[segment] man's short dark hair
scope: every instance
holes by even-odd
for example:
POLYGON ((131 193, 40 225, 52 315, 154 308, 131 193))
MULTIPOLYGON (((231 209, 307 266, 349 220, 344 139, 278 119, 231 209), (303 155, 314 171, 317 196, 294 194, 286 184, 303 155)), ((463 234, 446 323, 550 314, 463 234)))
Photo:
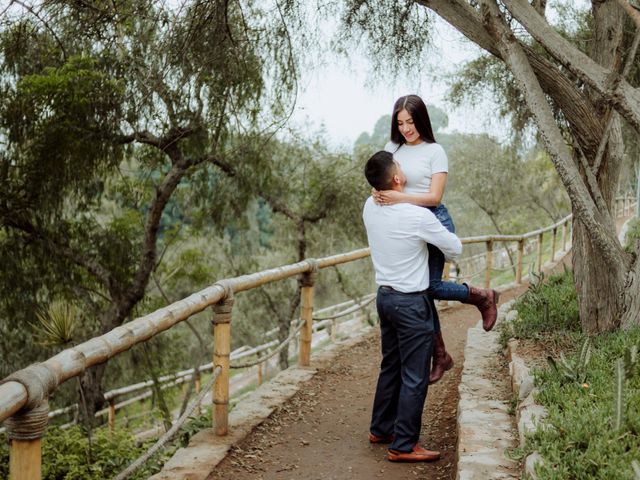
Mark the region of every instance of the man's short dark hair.
POLYGON ((378 151, 370 157, 365 166, 364 173, 370 185, 377 190, 387 190, 391 188, 392 179, 395 164, 391 153, 386 151, 378 151))

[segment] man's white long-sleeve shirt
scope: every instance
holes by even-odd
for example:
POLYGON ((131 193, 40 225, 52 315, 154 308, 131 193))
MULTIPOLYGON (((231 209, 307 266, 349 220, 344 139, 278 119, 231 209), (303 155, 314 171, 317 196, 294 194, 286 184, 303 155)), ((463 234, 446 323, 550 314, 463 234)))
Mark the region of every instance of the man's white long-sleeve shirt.
POLYGON ((438 247, 449 260, 459 256, 463 248, 458 237, 446 229, 429 209, 406 203, 382 206, 376 204, 370 196, 365 203, 363 211, 363 218, 367 233, 372 259, 376 274, 376 284, 389 286, 401 292, 415 292, 427 289, 429 285, 428 253, 427 242, 438 247))

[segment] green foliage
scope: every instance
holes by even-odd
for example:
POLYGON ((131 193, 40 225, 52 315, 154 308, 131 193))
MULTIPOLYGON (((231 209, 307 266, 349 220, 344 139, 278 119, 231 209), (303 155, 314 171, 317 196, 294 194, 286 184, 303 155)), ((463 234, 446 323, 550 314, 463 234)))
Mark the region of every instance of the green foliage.
MULTIPOLYGON (((549 368, 535 372, 536 384, 539 391, 537 400, 549 410, 548 427, 539 430, 528 437, 525 449, 528 453, 536 449, 544 457, 544 464, 538 467, 539 479, 573 478, 588 479, 633 479, 632 461, 640 460, 640 372, 637 367, 637 360, 632 360, 640 342, 640 329, 636 328, 625 332, 618 332, 592 337, 592 354, 588 369, 589 383, 567 382, 561 369, 549 368), (616 388, 618 383, 625 388, 616 388)), ((579 351, 568 357, 568 362, 579 363, 583 352, 579 351)))
POLYGON ((7 138, 9 147, 4 161, 11 161, 13 168, 4 170, 2 197, 14 215, 25 210, 37 210, 40 214, 60 208, 65 195, 72 194, 85 201, 101 189, 101 175, 120 161, 123 151, 121 146, 112 139, 119 129, 123 88, 122 82, 99 70, 95 58, 78 56, 72 57, 61 67, 45 67, 41 72, 21 77, 14 88, 5 87, 3 100, 0 104, 0 126, 7 138))
POLYGON ((620 430, 624 423, 625 405, 624 390, 625 370, 623 358, 616 361, 615 376, 615 385, 614 383, 615 391, 613 400, 614 402, 613 409, 612 428, 615 430, 620 430))
POLYGON ((628 229, 626 233, 625 240, 625 250, 631 253, 635 252, 635 243, 640 241, 640 218, 635 218, 630 220, 628 224, 628 229))
POLYGON ((623 357, 616 360, 616 375, 614 401, 614 415, 612 421, 612 428, 619 430, 623 427, 626 408, 624 390, 625 386, 625 382, 628 378, 632 378, 638 374, 638 368, 640 364, 638 361, 638 349, 637 345, 633 345, 626 349, 623 357))
POLYGON ((74 340, 75 331, 78 326, 81 314, 80 310, 76 306, 60 301, 53 301, 47 308, 36 313, 38 323, 34 324, 34 329, 41 344, 45 345, 64 346, 70 343, 74 340))
POLYGON ((464 64, 458 71, 450 87, 448 98, 454 105, 459 106, 465 104, 476 105, 485 98, 488 91, 499 106, 498 114, 502 117, 510 117, 512 122, 514 140, 519 140, 521 134, 532 121, 530 113, 525 107, 524 97, 519 90, 513 77, 504 63, 490 55, 482 55, 477 58, 464 64))
POLYGON ((391 72, 395 74, 400 69, 413 73, 421 68, 422 55, 430 44, 431 35, 433 30, 432 21, 425 9, 414 3, 401 0, 380 0, 376 2, 370 2, 363 0, 349 0, 336 5, 341 22, 339 42, 342 52, 349 52, 353 47, 352 43, 355 39, 367 50, 373 63, 373 73, 379 75, 383 72, 391 72))
MULTIPOLYGON (((563 378, 568 381, 579 384, 582 384, 586 382, 588 374, 588 365, 591 355, 591 342, 589 338, 586 338, 583 343, 580 353, 573 361, 568 360, 562 352, 559 361, 557 361, 551 357, 547 357, 547 360, 550 366, 563 378)), ((545 311, 548 316, 548 307, 545 311)))
MULTIPOLYGON (((149 445, 138 446, 134 438, 124 430, 117 429, 113 432, 103 429, 95 431, 92 439, 91 448, 82 427, 75 426, 65 429, 49 428, 45 434, 42 444, 42 480, 100 480, 113 477, 125 468, 146 451, 149 445)), ((172 453, 173 448, 157 454, 130 478, 135 479, 145 479, 160 470, 161 466, 172 453)), ((9 454, 8 443, 4 440, 0 445, 0 478, 8 478, 9 454)))
MULTIPOLYGON (((34 311, 57 298, 83 311, 82 329, 75 331, 79 342, 205 287, 216 279, 295 261, 301 252, 316 255, 362 245, 363 234, 359 214, 363 193, 360 169, 350 156, 330 154, 319 137, 300 138, 295 131, 285 143, 275 136, 290 114, 296 92, 298 62, 293 48, 303 48, 312 34, 302 32, 303 16, 294 2, 285 2, 279 16, 261 2, 185 2, 179 10, 161 2, 120 0, 87 6, 71 2, 45 2, 38 11, 46 25, 20 4, 0 20, 0 136, 4 141, 0 159, 0 258, 0 370, 1 376, 56 352, 52 347, 34 346, 34 311), (280 202, 300 217, 318 219, 307 227, 305 249, 298 249, 297 225, 277 208, 280 202), (170 195, 156 225, 149 225, 150 213, 164 195, 170 195), (177 179, 174 168, 178 158, 190 165, 177 179), (166 136, 174 139, 167 145, 159 144, 166 136), (219 160, 230 167, 227 171, 214 161, 219 160), (162 189, 176 181, 175 190, 162 189)), ((188 329, 182 325, 154 340, 160 374, 190 366, 201 350, 188 329)), ((105 389, 141 379, 142 372, 135 368, 135 349, 111 361, 104 376, 105 389)), ((258 338, 278 317, 263 301, 238 323, 246 323, 236 341, 258 338)), ((75 401, 72 389, 64 385, 53 400, 63 405, 75 401)), ((284 306, 296 290, 284 284, 273 295, 284 306)), ((195 332, 206 333, 206 323, 195 318, 195 332)))
POLYGON ((566 269, 562 274, 552 275, 545 282, 543 275, 530 284, 529 290, 518 300, 514 307, 518 312, 518 318, 503 327, 501 331, 501 342, 506 345, 509 338, 533 339, 539 340, 554 336, 570 338, 580 334, 581 327, 572 272, 566 269))

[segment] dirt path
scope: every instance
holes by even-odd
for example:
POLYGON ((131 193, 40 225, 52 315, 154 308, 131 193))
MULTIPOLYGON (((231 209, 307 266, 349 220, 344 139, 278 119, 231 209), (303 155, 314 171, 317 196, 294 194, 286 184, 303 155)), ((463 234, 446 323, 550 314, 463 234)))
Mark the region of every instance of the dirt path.
MULTIPOLYGON (((319 372, 304 388, 260 426, 219 465, 208 480, 278 480, 301 479, 310 480, 367 479, 384 478, 389 480, 410 478, 435 480, 455 478, 457 433, 456 422, 459 383, 468 328, 477 323, 480 317, 475 308, 461 305, 441 312, 446 344, 455 361, 455 367, 444 376, 443 380, 429 389, 424 415, 421 439, 425 446, 443 452, 442 460, 428 464, 394 464, 386 461, 386 446, 368 444, 367 437, 374 389, 380 360, 379 337, 377 332, 337 359, 332 366, 319 372)), ((501 303, 523 292, 527 287, 520 287, 501 295, 501 303)))

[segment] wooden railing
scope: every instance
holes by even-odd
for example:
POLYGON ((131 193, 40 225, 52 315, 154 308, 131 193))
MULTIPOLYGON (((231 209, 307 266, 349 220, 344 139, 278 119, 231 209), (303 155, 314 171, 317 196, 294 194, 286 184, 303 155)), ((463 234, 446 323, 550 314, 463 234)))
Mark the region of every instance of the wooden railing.
MULTIPOLYGON (((115 429, 117 413, 133 404, 142 402, 152 397, 156 388, 163 390, 178 387, 188 382, 193 382, 196 395, 201 389, 201 375, 214 370, 213 362, 161 376, 155 380, 150 379, 110 390, 103 394, 107 407, 95 413, 96 418, 107 416, 107 424, 110 430, 115 429)), ((339 329, 349 328, 348 323, 359 318, 367 318, 367 309, 376 294, 369 294, 362 297, 326 307, 315 311, 313 317, 313 331, 317 336, 319 342, 323 337, 335 342, 339 329)), ((263 338, 264 343, 256 346, 241 346, 230 353, 231 362, 257 358, 257 385, 262 384, 266 368, 272 350, 280 345, 277 339, 272 339, 278 329, 275 328, 264 333, 263 338)), ((77 403, 49 412, 48 416, 49 420, 71 414, 77 414, 79 407, 77 403)), ((230 382, 230 388, 238 390, 248 383, 249 371, 246 375, 235 376, 230 382)), ((70 422, 61 424, 62 429, 78 422, 76 417, 70 422)), ((148 438, 152 431, 139 432, 143 438, 148 438)), ((5 428, 0 428, 0 433, 4 433, 5 428)), ((135 417, 145 415, 144 411, 135 417)))
POLYGON ((491 285, 491 278, 493 270, 493 256, 495 243, 517 243, 517 259, 515 263, 515 282, 518 284, 522 282, 523 273, 525 242, 530 239, 535 239, 536 243, 535 268, 535 272, 541 272, 543 264, 543 244, 545 234, 551 233, 551 252, 549 260, 551 261, 555 260, 558 244, 558 230, 561 229, 561 237, 560 244, 563 251, 567 249, 567 243, 570 236, 569 228, 572 216, 570 214, 558 222, 550 226, 520 235, 496 235, 461 238, 462 244, 484 243, 486 247, 484 273, 484 286, 488 289, 491 285))
MULTIPOLYGON (((33 480, 41 478, 41 438, 46 428, 49 410, 48 398, 62 382, 79 375, 92 366, 102 363, 172 327, 209 307, 213 307, 213 339, 214 345, 213 364, 219 371, 213 389, 213 426, 217 435, 226 435, 228 431, 229 381, 231 335, 230 330, 233 308, 234 295, 269 283, 299 276, 302 284, 300 306, 302 323, 299 338, 298 366, 310 366, 311 343, 313 324, 313 307, 315 276, 318 270, 358 260, 369 256, 369 248, 364 248, 350 252, 318 259, 308 259, 297 263, 220 281, 186 298, 116 328, 105 334, 63 351, 44 362, 32 365, 9 376, 0 385, 0 421, 4 421, 11 441, 10 454, 10 479, 15 480, 33 480)), ((463 244, 486 243, 485 285, 490 285, 492 268, 493 244, 500 242, 517 242, 518 248, 516 283, 522 282, 522 252, 525 239, 534 238, 538 241, 537 258, 537 270, 542 268, 542 238, 548 231, 552 233, 551 259, 555 258, 558 228, 562 229, 561 244, 566 251, 570 215, 551 226, 521 235, 495 235, 462 238, 463 244)), ((626 200, 621 210, 616 209, 616 213, 629 212, 632 202, 626 200)))

